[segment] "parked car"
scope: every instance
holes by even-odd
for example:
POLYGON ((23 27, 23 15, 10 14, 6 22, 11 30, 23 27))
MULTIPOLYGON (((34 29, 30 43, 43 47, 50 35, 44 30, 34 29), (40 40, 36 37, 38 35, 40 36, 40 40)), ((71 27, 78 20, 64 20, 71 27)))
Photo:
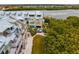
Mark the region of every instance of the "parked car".
POLYGON ((41 29, 37 29, 38 34, 39 33, 42 33, 44 31, 41 29))

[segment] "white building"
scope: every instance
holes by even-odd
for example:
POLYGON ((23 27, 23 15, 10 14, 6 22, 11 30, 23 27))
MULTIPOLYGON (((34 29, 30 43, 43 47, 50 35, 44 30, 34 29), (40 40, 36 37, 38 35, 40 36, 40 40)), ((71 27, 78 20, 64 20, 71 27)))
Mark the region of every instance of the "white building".
POLYGON ((29 25, 37 28, 42 28, 42 25, 44 21, 43 17, 43 13, 42 13, 39 11, 32 11, 34 12, 29 12, 29 17, 28 21, 29 25))
POLYGON ((0 19, 0 40, 2 43, 1 44, 3 45, 0 46, 1 50, 0 49, 0 53, 6 53, 6 50, 8 52, 10 48, 9 43, 10 43, 10 39, 8 39, 9 37, 8 38, 9 33, 5 31, 7 30, 7 29, 13 26, 13 25, 8 22, 5 20, 0 19), (1 47, 2 47, 3 48, 1 48, 1 47))
POLYGON ((4 18, 0 20, 0 53, 7 53, 16 54, 21 52, 22 48, 24 41, 23 43, 24 38, 23 37, 23 33, 26 33, 22 31, 24 30, 21 28, 22 26, 18 21, 17 23, 18 19, 10 17, 4 17, 4 18), (16 19, 16 20, 15 21, 15 19, 16 19), (20 27, 19 28, 19 26, 20 26, 20 27))
POLYGON ((6 53, 17 54, 22 52, 25 48, 25 46, 26 42, 25 42, 27 38, 27 34, 28 36, 27 31, 27 24, 35 28, 42 28, 42 25, 44 21, 43 17, 43 13, 42 13, 39 11, 0 11, 0 53, 5 54, 6 53))

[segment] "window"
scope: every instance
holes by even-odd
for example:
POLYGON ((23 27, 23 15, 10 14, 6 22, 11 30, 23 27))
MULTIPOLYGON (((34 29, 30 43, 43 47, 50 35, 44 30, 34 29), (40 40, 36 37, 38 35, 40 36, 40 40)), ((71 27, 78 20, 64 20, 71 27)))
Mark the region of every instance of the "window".
POLYGON ((18 16, 21 16, 21 14, 18 14, 18 16))
POLYGON ((24 16, 27 16, 27 14, 24 14, 24 16))
POLYGON ((23 45, 21 45, 21 48, 23 48, 23 45))
POLYGON ((37 28, 41 28, 41 26, 36 26, 37 28))
POLYGON ((10 30, 10 28, 7 28, 7 30, 10 30))
POLYGON ((19 29, 17 27, 16 29, 16 33, 19 33, 19 29))
POLYGON ((30 17, 34 17, 36 15, 29 15, 30 17))
POLYGON ((17 27, 15 33, 15 34, 17 38, 20 36, 18 35, 20 31, 17 27))
POLYGON ((10 29, 13 30, 15 28, 11 27, 10 29))
POLYGON ((11 40, 11 43, 15 43, 17 41, 16 38, 13 40, 11 40))
POLYGON ((25 18, 25 20, 28 20, 28 18, 25 18))
POLYGON ((19 46, 18 44, 17 49, 19 46))
POLYGON ((41 15, 37 15, 37 17, 41 17, 41 15))
POLYGON ((21 19, 19 20, 23 22, 23 20, 21 19))
POLYGON ((11 43, 13 43, 15 42, 11 40, 11 43))
POLYGON ((29 24, 28 20, 27 23, 28 24, 29 24))
POLYGON ((16 35, 17 38, 20 36, 16 35))

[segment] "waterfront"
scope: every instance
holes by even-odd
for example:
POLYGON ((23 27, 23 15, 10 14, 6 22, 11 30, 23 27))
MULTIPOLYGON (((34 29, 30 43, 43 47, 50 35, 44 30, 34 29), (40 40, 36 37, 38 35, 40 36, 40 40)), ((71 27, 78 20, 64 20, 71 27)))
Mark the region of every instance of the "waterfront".
POLYGON ((45 17, 46 16, 51 16, 58 19, 65 19, 69 16, 79 16, 79 10, 52 10, 48 11, 43 11, 45 17))
POLYGON ((46 16, 48 16, 53 17, 59 19, 65 19, 69 16, 79 16, 79 10, 75 10, 69 9, 71 10, 32 10, 28 11, 30 10, 22 11, 4 11, 7 12, 17 12, 21 13, 19 12, 28 13, 32 13, 39 12, 43 13, 44 18, 46 16))

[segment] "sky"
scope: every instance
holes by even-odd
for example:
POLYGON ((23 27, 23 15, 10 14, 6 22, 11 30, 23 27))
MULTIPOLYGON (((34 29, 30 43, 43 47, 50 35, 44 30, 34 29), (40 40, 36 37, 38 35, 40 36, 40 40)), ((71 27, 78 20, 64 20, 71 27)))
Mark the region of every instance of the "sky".
POLYGON ((79 4, 79 0, 0 0, 0 4, 79 4))

